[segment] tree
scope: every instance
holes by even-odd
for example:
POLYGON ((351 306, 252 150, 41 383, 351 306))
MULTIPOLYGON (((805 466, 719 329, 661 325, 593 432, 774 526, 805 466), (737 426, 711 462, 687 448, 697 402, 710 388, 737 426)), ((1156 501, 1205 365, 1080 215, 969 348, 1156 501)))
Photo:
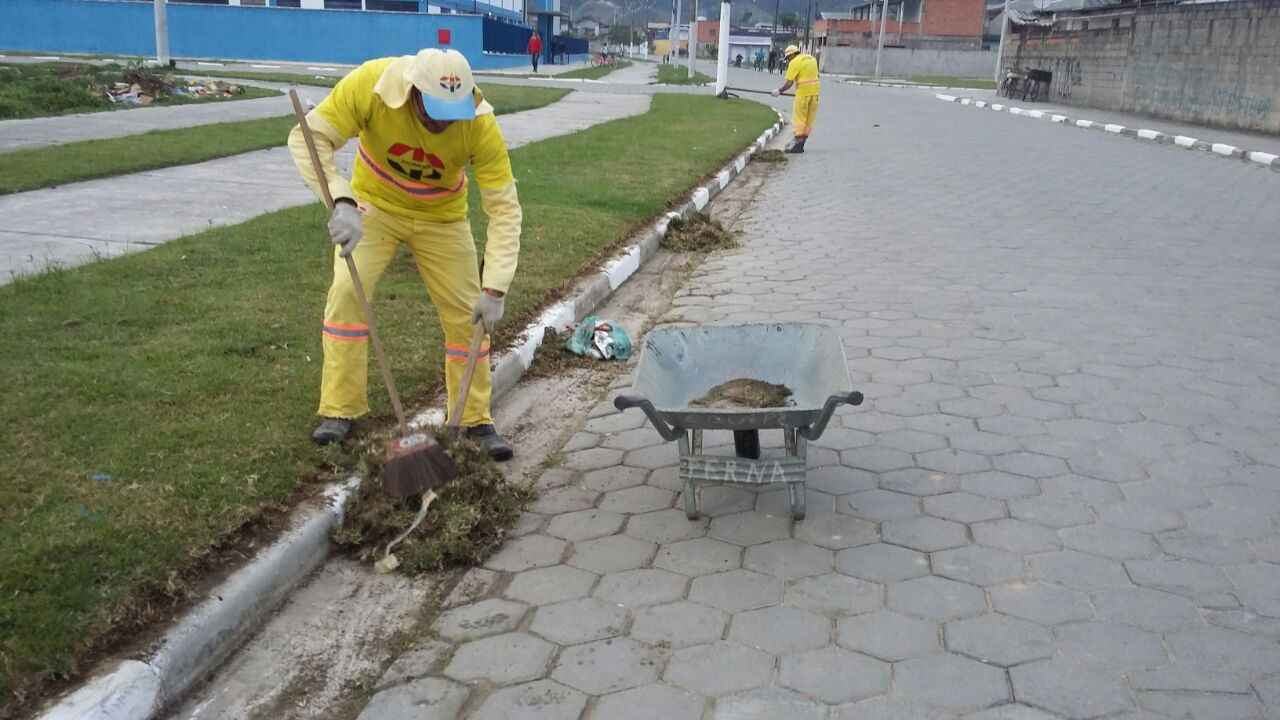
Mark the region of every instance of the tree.
POLYGON ((789 29, 793 30, 799 28, 802 22, 801 18, 795 12, 785 12, 778 18, 778 24, 784 29, 789 29))
POLYGON ((752 17, 753 17, 753 13, 751 10, 747 10, 742 13, 740 21, 743 26, 749 25, 752 17))

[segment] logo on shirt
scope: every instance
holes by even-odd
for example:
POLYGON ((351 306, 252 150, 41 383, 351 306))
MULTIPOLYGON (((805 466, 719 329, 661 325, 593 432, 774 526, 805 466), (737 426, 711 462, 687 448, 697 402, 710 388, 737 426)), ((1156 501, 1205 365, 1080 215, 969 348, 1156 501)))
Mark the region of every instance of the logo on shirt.
POLYGON ((416 147, 411 147, 403 143, 395 143, 388 150, 387 164, 397 172, 415 181, 430 180, 440 180, 445 166, 442 160, 435 155, 416 147))

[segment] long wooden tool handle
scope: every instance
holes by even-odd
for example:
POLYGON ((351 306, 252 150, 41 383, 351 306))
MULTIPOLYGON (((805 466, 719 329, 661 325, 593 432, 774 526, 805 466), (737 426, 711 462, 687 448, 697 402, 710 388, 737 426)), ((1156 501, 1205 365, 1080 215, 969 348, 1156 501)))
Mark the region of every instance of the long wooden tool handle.
MULTIPOLYGON (((361 305, 382 377, 390 398, 402 435, 407 435, 409 431, 402 404, 376 328, 375 317, 353 258, 349 254, 345 259, 354 288, 361 305)), ((313 135, 306 118, 306 114, 295 89, 290 89, 289 94, 300 129, 303 135, 326 208, 333 210, 334 202, 327 184, 327 180, 316 147, 313 135)))
POLYGON ((458 391, 458 395, 454 402, 447 424, 448 429, 457 430, 460 426, 467 399, 483 341, 486 334, 482 324, 476 323, 468 352, 467 364, 458 391))

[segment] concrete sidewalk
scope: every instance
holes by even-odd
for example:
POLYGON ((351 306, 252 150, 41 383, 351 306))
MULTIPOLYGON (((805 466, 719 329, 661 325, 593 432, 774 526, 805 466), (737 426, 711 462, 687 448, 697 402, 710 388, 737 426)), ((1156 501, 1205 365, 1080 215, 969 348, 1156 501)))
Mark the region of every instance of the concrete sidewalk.
MULTIPOLYGON (((316 201, 298 177, 287 148, 281 147, 195 164, 85 182, 0 197, 0 277, 0 283, 52 266, 67 267, 140 250, 213 227, 240 223, 265 213, 316 201)), ((600 123, 647 112, 651 98, 646 95, 571 95, 543 108, 498 117, 511 149, 535 141, 572 133, 600 123)), ((348 173, 355 146, 353 141, 339 155, 339 166, 348 173)), ((309 88, 322 96, 326 88, 309 88)))

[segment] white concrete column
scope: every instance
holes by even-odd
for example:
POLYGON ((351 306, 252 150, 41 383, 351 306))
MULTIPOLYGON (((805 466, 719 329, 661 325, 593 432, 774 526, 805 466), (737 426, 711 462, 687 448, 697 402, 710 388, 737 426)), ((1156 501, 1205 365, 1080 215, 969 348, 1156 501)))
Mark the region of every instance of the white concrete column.
POLYGON ((724 0, 721 4, 717 61, 717 73, 715 91, 717 96, 723 94, 727 85, 730 27, 731 21, 731 4, 728 0, 724 0))
POLYGON ((167 67, 170 62, 169 40, 167 27, 166 0, 154 0, 154 20, 156 40, 156 52, 157 62, 163 67, 167 67))

